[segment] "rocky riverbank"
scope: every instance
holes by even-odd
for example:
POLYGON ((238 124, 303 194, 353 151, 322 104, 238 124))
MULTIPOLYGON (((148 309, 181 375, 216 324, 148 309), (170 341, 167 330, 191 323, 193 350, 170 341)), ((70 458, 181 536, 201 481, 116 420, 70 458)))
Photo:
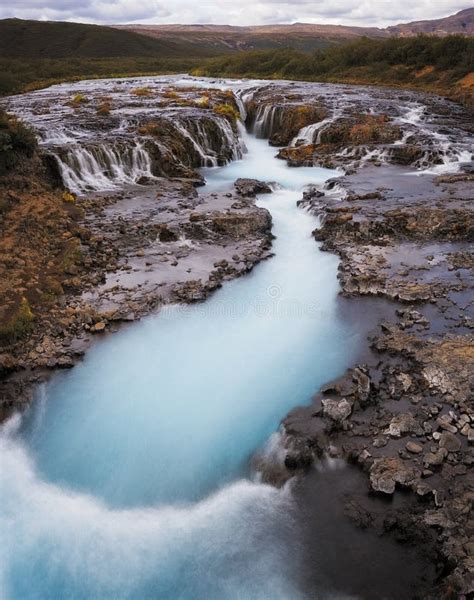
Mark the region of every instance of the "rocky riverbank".
MULTIPOLYGON (((256 464, 268 481, 279 483, 296 474, 305 472, 325 457, 343 458, 360 466, 367 474, 367 496, 391 497, 410 492, 409 502, 374 505, 357 497, 343 498, 346 514, 358 525, 424 549, 437 567, 438 580, 422 597, 431 598, 469 598, 474 592, 474 556, 472 508, 474 496, 474 373, 473 298, 474 180, 472 162, 459 165, 446 160, 447 145, 440 143, 450 130, 447 123, 464 131, 462 139, 470 140, 471 128, 466 114, 458 120, 445 106, 443 127, 415 129, 410 117, 405 124, 389 104, 373 102, 371 114, 362 112, 357 98, 347 111, 332 108, 336 118, 300 132, 300 137, 277 153, 292 166, 319 164, 343 167, 346 174, 319 188, 307 189, 299 205, 321 217, 321 226, 313 232, 322 249, 340 255, 339 277, 342 295, 361 303, 364 297, 382 297, 393 303, 396 319, 381 322, 369 341, 370 349, 363 363, 354 365, 344 376, 321 389, 309 406, 295 409, 283 420, 280 444, 282 451, 257 457, 256 464), (424 175, 413 169, 428 168, 424 175)), ((279 139, 279 112, 272 120, 271 139, 279 139)), ((300 111, 308 97, 294 96, 294 110, 300 111)), ((439 105, 432 121, 437 122, 442 101, 430 98, 430 106, 439 105)), ((257 92, 264 107, 272 91, 257 92)), ((254 111, 258 118, 258 101, 254 111)))
POLYGON ((269 139, 279 157, 293 167, 317 165, 340 168, 341 176, 320 187, 307 188, 299 204, 322 219, 313 236, 321 249, 339 254, 341 294, 363 307, 367 297, 381 297, 392 304, 395 318, 379 323, 361 362, 319 392, 309 406, 293 410, 283 421, 279 452, 256 460, 265 480, 278 484, 307 470, 324 456, 339 457, 359 465, 367 475, 367 497, 391 498, 408 493, 405 503, 365 503, 361 497, 345 499, 345 513, 359 525, 424 548, 437 568, 439 579, 425 598, 466 598, 474 593, 473 497, 474 423, 473 253, 474 221, 473 130, 472 119, 463 109, 440 98, 408 92, 332 85, 277 83, 248 87, 235 95, 194 87, 174 89, 167 82, 144 85, 108 82, 107 96, 92 85, 66 101, 45 90, 30 107, 26 99, 18 98, 12 107, 26 112, 42 137, 42 147, 18 152, 19 161, 1 177, 1 256, 4 335, 0 355, 2 417, 28 404, 35 383, 57 368, 72 366, 95 336, 157 309, 162 303, 202 301, 224 281, 240 276, 271 254, 271 220, 268 212, 255 206, 255 195, 272 191, 265 183, 241 180, 225 193, 206 193, 198 167, 222 164, 239 156, 237 109, 258 136, 269 139), (60 131, 51 125, 59 113, 60 131))
MULTIPOLYGON (((57 148, 62 131, 48 129, 44 132, 56 141, 38 145, 30 131, 13 118, 4 115, 4 131, 19 148, 2 151, 8 159, 0 178, 0 291, 2 299, 0 317, 0 418, 29 405, 35 385, 56 369, 72 367, 97 334, 102 334, 151 312, 168 303, 202 301, 224 282, 249 272, 255 264, 271 255, 271 217, 267 210, 255 207, 256 193, 272 191, 251 180, 237 180, 235 188, 224 193, 207 193, 195 167, 226 163, 239 148, 235 122, 237 111, 232 94, 191 88, 179 93, 163 85, 157 93, 147 88, 133 88, 126 97, 140 117, 127 126, 135 132, 133 139, 126 142, 127 134, 112 135, 113 150, 95 138, 107 138, 117 125, 117 119, 109 113, 97 116, 99 98, 74 97, 67 109, 70 126, 81 136, 88 127, 87 142, 76 147, 68 143, 57 148), (153 146, 149 163, 141 153, 129 155, 130 144, 137 149, 141 143, 153 146), (93 191, 95 181, 111 188, 108 192, 93 191), (157 114, 151 121, 147 104, 156 105, 157 114), (169 111, 183 119, 182 123, 170 121, 169 111), (149 177, 145 176, 144 165, 150 168, 149 177), (70 181, 74 190, 63 186, 70 181)), ((49 115, 52 101, 48 95, 32 106, 34 114, 49 115)))

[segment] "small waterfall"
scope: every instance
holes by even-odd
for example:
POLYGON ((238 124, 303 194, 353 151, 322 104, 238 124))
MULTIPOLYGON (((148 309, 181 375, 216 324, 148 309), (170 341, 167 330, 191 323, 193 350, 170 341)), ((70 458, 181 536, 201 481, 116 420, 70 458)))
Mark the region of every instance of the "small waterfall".
POLYGON ((265 139, 271 137, 275 127, 275 124, 278 124, 278 120, 281 116, 283 107, 278 105, 266 104, 258 106, 254 127, 254 133, 257 138, 265 139))
POLYGON ((49 127, 38 131, 39 141, 41 145, 62 145, 76 143, 80 140, 88 137, 87 133, 78 129, 69 129, 65 127, 49 127))
POLYGON ((447 135, 436 132, 432 134, 438 145, 441 162, 443 163, 434 168, 440 173, 452 171, 453 164, 458 163, 458 164, 465 162, 471 162, 473 157, 472 149, 471 151, 452 142, 447 135))
POLYGON ((433 125, 426 117, 426 107, 422 105, 412 103, 398 120, 399 123, 411 126, 411 130, 404 130, 402 139, 394 143, 397 145, 404 145, 412 135, 417 133, 426 138, 428 147, 424 153, 423 157, 414 164, 420 171, 420 173, 439 174, 451 172, 459 170, 461 163, 470 162, 473 160, 472 145, 457 142, 444 133, 433 130, 433 125))
POLYGON ((185 124, 179 122, 175 122, 174 125, 181 135, 191 142, 191 143, 201 159, 201 166, 212 167, 218 166, 218 157, 216 151, 210 148, 208 142, 205 130, 196 123, 195 127, 199 134, 197 138, 189 132, 185 124))
POLYGON ((426 107, 418 104, 413 104, 408 108, 407 112, 402 115, 398 120, 400 122, 414 125, 418 125, 422 120, 422 118, 425 113, 426 107))
MULTIPOLYGON (((111 142, 99 143, 92 142, 81 144, 76 138, 73 145, 69 145, 61 139, 56 140, 58 146, 53 152, 58 162, 63 180, 65 186, 75 193, 112 190, 125 184, 136 184, 143 178, 152 179, 157 173, 156 155, 153 160, 153 147, 159 150, 158 155, 172 156, 177 165, 181 164, 192 167, 214 167, 242 158, 243 148, 240 139, 227 119, 219 116, 193 116, 166 118, 170 139, 186 141, 186 157, 180 156, 171 148, 167 137, 148 135, 140 141, 132 140, 129 135, 123 135, 111 142)), ((136 128, 137 123, 125 120, 120 123, 117 133, 128 134, 130 128, 136 128)))
POLYGON ((113 189, 124 184, 135 184, 143 177, 152 178, 153 174, 151 168, 151 159, 142 142, 136 142, 131 145, 121 143, 84 146, 77 145, 62 153, 54 153, 59 165, 65 186, 75 193, 83 193, 89 191, 104 191, 113 189))
POLYGON ((207 117, 200 118, 195 115, 179 120, 173 120, 172 125, 183 137, 190 141, 200 160, 199 167, 213 167, 226 164, 230 161, 239 160, 242 156, 243 149, 239 136, 233 129, 228 120, 222 117, 213 117, 212 120, 207 117))
POLYGON ((342 109, 336 109, 332 115, 318 122, 314 123, 302 128, 289 144, 293 147, 298 145, 311 144, 320 144, 322 134, 336 119, 340 117, 342 113, 342 109))
MULTIPOLYGON (((231 155, 231 160, 238 160, 242 158, 243 148, 243 143, 240 136, 235 132, 230 124, 226 119, 222 118, 217 122, 219 122, 221 131, 224 139, 225 139, 230 151, 231 155)), ((237 132, 239 132, 238 122, 237 124, 237 132)))
POLYGON ((244 94, 242 90, 236 90, 234 96, 240 116, 242 123, 245 123, 247 116, 246 102, 249 101, 253 94, 244 94))

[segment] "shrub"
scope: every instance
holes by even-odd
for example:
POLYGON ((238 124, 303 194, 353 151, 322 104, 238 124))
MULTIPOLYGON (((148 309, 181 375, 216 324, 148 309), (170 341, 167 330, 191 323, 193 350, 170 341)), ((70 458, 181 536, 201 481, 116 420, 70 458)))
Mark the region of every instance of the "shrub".
POLYGON ((64 191, 62 195, 62 200, 67 203, 75 203, 76 199, 75 195, 68 191, 64 191))
POLYGON ((14 117, 0 109, 0 175, 2 175, 16 166, 21 155, 28 157, 32 157, 37 146, 36 136, 32 130, 14 117))
POLYGON ((195 105, 199 108, 207 109, 210 108, 210 100, 208 96, 203 96, 196 100, 195 101, 195 105))
POLYGON ((146 97, 150 96, 152 92, 150 88, 148 87, 138 87, 140 88, 136 88, 132 89, 131 93, 136 96, 139 97, 146 97))
POLYGON ((68 241, 64 250, 62 258, 61 265, 62 270, 66 273, 76 266, 82 259, 82 253, 79 240, 75 238, 68 240, 68 241))
POLYGON ((109 116, 112 108, 112 104, 110 100, 105 100, 100 103, 100 104, 97 109, 97 114, 100 116, 109 116))
POLYGON ((217 104, 213 109, 214 113, 225 118, 233 125, 235 125, 240 116, 239 112, 232 105, 225 103, 217 104))
POLYGON ((76 108, 80 107, 80 106, 88 103, 89 99, 85 96, 82 94, 77 94, 70 100, 69 104, 71 107, 76 108))
POLYGON ((6 323, 0 325, 0 341, 3 342, 11 343, 16 341, 28 333, 32 329, 35 318, 29 303, 27 299, 24 296, 21 301, 18 309, 6 323))
POLYGON ((165 98, 172 99, 179 99, 180 97, 176 90, 170 88, 166 90, 163 95, 165 98))

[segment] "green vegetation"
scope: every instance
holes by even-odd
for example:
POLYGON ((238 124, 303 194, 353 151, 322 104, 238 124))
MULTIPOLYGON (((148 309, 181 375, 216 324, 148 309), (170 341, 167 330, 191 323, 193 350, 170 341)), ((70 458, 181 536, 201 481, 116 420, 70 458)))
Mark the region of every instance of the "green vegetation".
MULTIPOLYGON (((429 36, 402 38, 378 39, 360 38, 354 41, 307 53, 290 48, 235 52, 216 57, 201 58, 197 52, 187 53, 181 48, 174 48, 175 54, 157 52, 154 56, 139 56, 87 58, 82 57, 50 59, 32 58, 14 59, 0 58, 0 94, 23 92, 64 81, 93 78, 165 74, 187 72, 197 75, 296 79, 312 81, 339 81, 355 83, 371 83, 387 85, 414 86, 449 93, 459 81, 466 77, 465 85, 466 89, 473 83, 468 75, 474 71, 474 38, 453 35, 442 38, 429 36)), ((169 100, 176 99, 176 92, 169 90, 169 100)), ((138 34, 132 34, 153 42, 158 41, 138 34)), ((125 31, 112 30, 119 35, 130 34, 125 31)), ((121 51, 128 52, 126 44, 121 51)))
POLYGON ((141 97, 147 97, 151 95, 152 93, 151 89, 148 87, 140 87, 132 90, 131 93, 136 96, 141 97))
POLYGON ((36 138, 32 130, 10 115, 0 108, 0 175, 3 175, 16 166, 20 156, 32 157, 37 145, 36 138))
POLYGON ((64 248, 63 254, 61 262, 61 267, 63 271, 67 273, 79 263, 82 259, 82 253, 79 240, 76 238, 70 238, 67 242, 64 248))
POLYGON ((317 80, 352 76, 356 78, 362 75, 385 82, 400 82, 404 83, 412 81, 417 73, 424 83, 435 82, 442 76, 448 82, 455 82, 474 70, 474 39, 461 36, 448 36, 443 38, 423 36, 408 38, 393 38, 385 40, 362 38, 344 45, 336 46, 310 54, 301 53, 291 49, 250 52, 208 60, 205 66, 196 71, 203 75, 231 75, 253 77, 282 78, 317 80), (426 67, 430 67, 425 74, 419 72, 426 67))
POLYGON ((8 321, 0 325, 0 343, 11 343, 16 341, 28 333, 32 329, 35 318, 27 298, 23 297, 18 308, 8 321))
POLYGON ((70 101, 68 104, 72 107, 74 108, 78 108, 82 105, 86 104, 90 101, 87 97, 82 94, 76 94, 70 101))
POLYGON ((218 104, 212 109, 214 113, 225 118, 233 125, 235 125, 240 116, 239 113, 234 106, 226 103, 218 104))

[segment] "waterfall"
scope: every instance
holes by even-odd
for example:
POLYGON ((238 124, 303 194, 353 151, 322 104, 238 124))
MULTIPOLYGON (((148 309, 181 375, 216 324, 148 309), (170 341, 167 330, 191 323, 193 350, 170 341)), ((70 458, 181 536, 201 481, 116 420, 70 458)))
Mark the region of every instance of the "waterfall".
MULTIPOLYGON (((62 148, 62 140, 57 139, 57 148, 52 151, 58 162, 65 187, 78 194, 87 192, 112 190, 125 184, 136 184, 143 178, 151 179, 158 173, 150 154, 154 145, 159 151, 159 155, 165 154, 172 155, 177 164, 181 163, 195 167, 214 167, 242 157, 243 148, 239 137, 227 119, 219 116, 208 117, 193 114, 192 116, 167 118, 171 133, 171 139, 187 141, 187 148, 192 148, 185 161, 168 147, 169 141, 158 136, 144 136, 139 142, 124 135, 112 141, 97 143, 92 141, 82 144, 76 139, 74 144, 62 148)), ((132 124, 122 120, 118 130, 123 133, 132 124)))
POLYGON ((181 123, 178 121, 174 123, 174 125, 181 135, 190 141, 200 158, 201 162, 201 166, 213 167, 218 166, 218 156, 216 151, 211 148, 204 130, 198 123, 195 123, 195 127, 199 135, 195 137, 188 130, 185 123, 181 123))
POLYGON ((239 112, 241 120, 244 124, 247 117, 247 113, 246 104, 250 99, 253 95, 253 93, 249 94, 250 93, 244 93, 243 90, 236 90, 234 95, 235 99, 239 112))
POLYGON ((254 132, 257 138, 265 139, 271 137, 278 119, 281 117, 282 110, 282 106, 266 104, 258 106, 254 128, 254 132))
POLYGON ((75 193, 83 193, 89 191, 104 191, 112 189, 124 184, 135 184, 143 177, 152 178, 151 159, 142 142, 135 142, 131 145, 120 143, 91 145, 85 146, 77 145, 63 152, 54 153, 59 165, 63 180, 65 186, 75 193))
POLYGON ((332 115, 318 122, 309 125, 302 128, 289 144, 293 147, 298 145, 311 144, 320 144, 322 133, 326 131, 331 124, 342 115, 342 109, 336 109, 332 115))

